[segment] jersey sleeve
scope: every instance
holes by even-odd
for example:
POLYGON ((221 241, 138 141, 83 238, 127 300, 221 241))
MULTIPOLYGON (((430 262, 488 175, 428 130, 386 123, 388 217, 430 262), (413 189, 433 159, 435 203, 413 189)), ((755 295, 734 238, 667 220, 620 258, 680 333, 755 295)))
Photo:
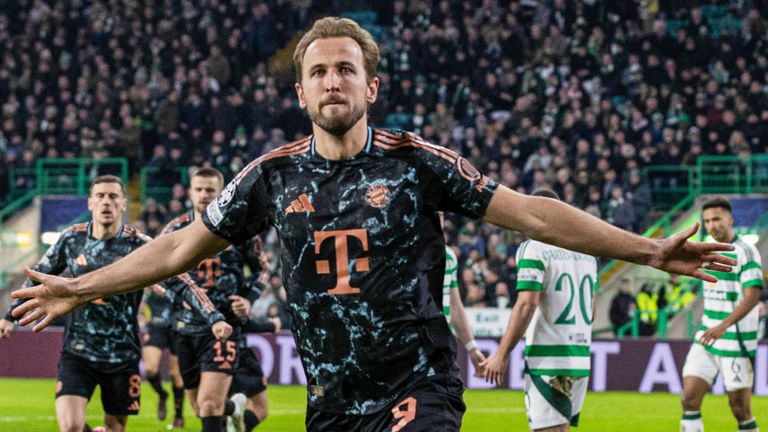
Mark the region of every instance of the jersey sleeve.
POLYGON ((445 275, 445 279, 444 283, 448 289, 457 289, 459 285, 458 284, 458 279, 457 275, 458 271, 458 260, 454 252, 449 248, 451 247, 446 247, 446 260, 445 275))
POLYGON ((748 245, 748 248, 745 249, 746 253, 745 262, 741 267, 739 275, 739 280, 743 289, 748 288, 762 288, 763 284, 763 274, 761 266, 761 258, 757 249, 753 245, 748 245))
POLYGON ((542 290, 546 265, 541 256, 541 252, 535 243, 527 240, 518 250, 516 255, 517 267, 517 280, 516 291, 540 291, 542 290))
POLYGON ((254 161, 240 172, 227 186, 214 201, 210 203, 203 214, 202 221, 210 231, 236 245, 241 244, 265 229, 269 223, 268 209, 271 205, 270 200, 267 194, 261 165, 254 161))
POLYGON ((498 185, 495 181, 484 175, 465 158, 447 148, 429 143, 414 134, 406 133, 417 149, 416 153, 424 168, 420 180, 425 196, 434 203, 438 210, 458 213, 471 218, 477 219, 483 217, 494 193, 498 185))

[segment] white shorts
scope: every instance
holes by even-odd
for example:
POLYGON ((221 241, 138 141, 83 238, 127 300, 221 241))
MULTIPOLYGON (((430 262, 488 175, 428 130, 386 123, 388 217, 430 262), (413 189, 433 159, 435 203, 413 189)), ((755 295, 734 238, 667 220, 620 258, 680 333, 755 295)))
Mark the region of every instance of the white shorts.
POLYGON ((583 406, 588 386, 588 377, 570 377, 534 376, 525 373, 525 402, 530 430, 546 428, 564 424, 577 425, 579 414, 583 406), (545 386, 545 394, 540 390, 541 385, 545 386), (538 380, 539 386, 533 381, 538 380), (564 391, 557 391, 558 387, 564 391), (570 412, 570 417, 565 416, 570 412), (570 385, 570 389, 566 388, 570 385))
POLYGON ((751 359, 747 357, 728 357, 720 356, 710 353, 701 344, 693 343, 686 359, 682 373, 683 377, 688 376, 695 376, 704 380, 711 386, 714 382, 719 371, 723 374, 723 381, 726 391, 734 391, 745 388, 752 388, 754 379, 754 371, 751 359))

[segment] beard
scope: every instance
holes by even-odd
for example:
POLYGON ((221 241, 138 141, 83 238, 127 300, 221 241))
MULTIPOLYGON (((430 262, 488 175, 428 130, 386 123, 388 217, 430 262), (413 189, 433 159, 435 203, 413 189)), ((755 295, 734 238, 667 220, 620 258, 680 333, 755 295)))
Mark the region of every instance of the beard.
POLYGON ((308 110, 309 116, 312 122, 316 124, 325 131, 330 134, 338 137, 342 136, 354 126, 362 117, 366 113, 367 107, 361 106, 351 105, 350 110, 342 114, 327 116, 322 112, 323 106, 322 104, 318 110, 308 110))

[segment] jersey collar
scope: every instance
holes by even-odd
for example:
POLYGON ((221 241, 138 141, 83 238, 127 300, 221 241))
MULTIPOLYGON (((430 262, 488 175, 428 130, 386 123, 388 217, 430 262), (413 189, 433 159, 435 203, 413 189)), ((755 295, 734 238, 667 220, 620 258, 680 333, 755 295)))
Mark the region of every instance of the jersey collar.
MULTIPOLYGON (((367 129, 367 135, 366 144, 362 152, 363 153, 369 153, 372 146, 372 128, 369 126, 367 129)), ((311 140, 310 147, 310 153, 312 157, 317 157, 316 148, 316 139, 314 135, 311 140)))

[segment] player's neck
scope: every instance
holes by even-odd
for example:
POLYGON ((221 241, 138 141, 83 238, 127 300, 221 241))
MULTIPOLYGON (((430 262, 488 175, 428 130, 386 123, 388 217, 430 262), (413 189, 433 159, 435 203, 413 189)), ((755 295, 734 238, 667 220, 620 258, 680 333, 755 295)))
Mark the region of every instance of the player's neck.
POLYGON ((106 240, 115 237, 119 231, 121 227, 120 223, 114 222, 116 223, 106 224, 92 223, 92 230, 91 234, 93 238, 100 240, 106 240))
POLYGON ((195 220, 199 220, 202 216, 202 212, 201 212, 196 209, 194 209, 194 216, 195 220))
POLYGON ((313 131, 315 139, 315 148, 318 154, 324 158, 330 160, 343 160, 348 159, 354 156, 364 148, 367 138, 368 130, 367 117, 365 114, 351 129, 341 136, 332 135, 315 124, 313 124, 313 131))

